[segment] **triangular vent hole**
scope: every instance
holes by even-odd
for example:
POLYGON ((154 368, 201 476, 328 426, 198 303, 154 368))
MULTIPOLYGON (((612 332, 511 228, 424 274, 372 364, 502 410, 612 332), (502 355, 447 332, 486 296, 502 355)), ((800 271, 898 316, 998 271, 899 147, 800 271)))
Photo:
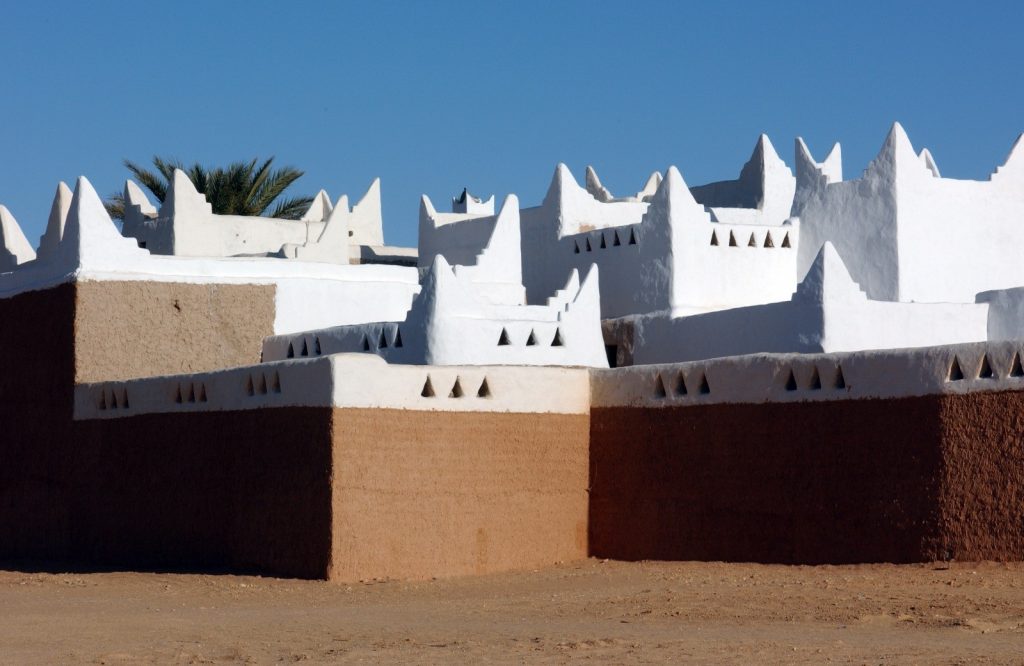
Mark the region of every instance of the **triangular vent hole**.
POLYGON ((560 347, 564 345, 563 339, 560 332, 560 329, 556 328, 555 334, 552 341, 551 346, 556 347, 560 347))
POLYGON ((255 394, 254 383, 251 375, 249 375, 247 379, 246 388, 246 392, 248 396, 252 396, 255 394))
POLYGON ((537 344, 535 334, 533 330, 531 330, 529 335, 526 341, 526 346, 536 346, 537 344))
POLYGON ((399 348, 403 347, 403 343, 401 334, 400 329, 396 329, 395 341, 394 342, 394 347, 399 348))
POLYGON ((737 247, 738 245, 735 238, 734 234, 731 230, 729 233, 729 240, 728 245, 731 247, 737 247))
POLYGON ((177 388, 176 393, 175 402, 179 404, 183 403, 183 400, 181 388, 180 383, 177 388))
POLYGON ((785 391, 793 391, 797 390, 797 385, 794 373, 791 368, 785 385, 785 391))
POLYGON ((637 245, 637 242, 634 230, 631 227, 629 240, 627 245, 637 245))
POLYGON ((435 394, 430 377, 428 375, 423 386, 421 393, 421 397, 435 397, 435 394))
POLYGON ((314 340, 314 351, 315 355, 320 356, 322 353, 322 349, 320 341, 318 335, 314 340))
POLYGON ((204 403, 208 401, 207 393, 205 388, 205 384, 201 384, 199 396, 199 401, 204 403))
POLYGON ((618 234, 616 229, 616 231, 613 231, 613 246, 621 246, 621 242, 618 234))
POLYGON ((962 380, 964 376, 957 357, 955 357, 950 367, 948 375, 948 381, 957 381, 962 380))
POLYGON ((706 377, 702 372, 699 388, 699 394, 710 394, 710 387, 706 377))
POLYGON ((684 396, 688 393, 686 385, 684 376, 681 371, 678 377, 676 388, 675 391, 676 395, 684 396))
POLYGON ((369 351, 370 349, 370 344, 368 338, 368 337, 365 333, 362 342, 362 350, 365 351, 369 351))
POLYGON ((1024 377, 1024 368, 1022 365, 1019 352, 1015 354, 1011 367, 1009 375, 1011 377, 1024 377))
POLYGON ((383 349, 388 347, 388 344, 386 338, 385 330, 382 329, 380 335, 378 346, 378 349, 383 349))
POLYGON ((488 383, 485 376, 477 392, 477 398, 490 398, 491 394, 488 383))
POLYGON ((307 342, 305 338, 303 338, 303 342, 301 352, 301 356, 305 357, 309 357, 309 352, 307 342))
POLYGON ((979 378, 986 379, 990 379, 994 378, 994 373, 992 369, 988 359, 987 354, 983 355, 981 366, 978 375, 979 378))
POLYGON ((667 395, 663 381, 662 377, 659 373, 656 377, 655 386, 655 397, 660 399, 666 397, 667 395))
POLYGON ((713 231, 712 234, 710 244, 712 246, 718 246, 719 242, 715 231, 713 231))
POLYGON ((112 390, 111 395, 111 402, 110 404, 112 409, 117 409, 118 407, 118 403, 116 393, 117 392, 112 390))
POLYGON ((810 390, 821 390, 822 386, 819 373, 816 366, 812 375, 810 386, 810 390))
POLYGON ((841 366, 838 366, 836 376, 834 383, 834 389, 846 389, 846 384, 844 374, 842 370, 841 366))
POLYGON ((765 248, 774 248, 774 243, 770 232, 767 232, 763 246, 765 248))
POLYGON ((460 379, 456 377, 454 384, 449 394, 448 398, 460 398, 464 397, 464 392, 461 386, 460 379))
POLYGON ((757 243, 756 241, 755 234, 751 232, 750 238, 747 245, 749 247, 757 247, 757 243))
POLYGON ((127 389, 125 389, 123 393, 123 402, 122 406, 125 408, 129 408, 130 407, 127 389))
POLYGON ((789 233, 787 232, 785 235, 781 245, 782 248, 791 248, 789 233))
POLYGON ((574 241, 574 254, 579 254, 580 252, 580 248, 578 242, 579 241, 574 241))
POLYGON ((294 352, 294 348, 292 343, 289 343, 286 356, 288 358, 294 358, 295 354, 294 352))
POLYGON ((503 328, 501 331, 498 342, 498 346, 506 346, 511 344, 508 334, 506 329, 503 328))
POLYGON ((266 395, 268 391, 267 386, 266 375, 261 374, 260 379, 259 390, 259 394, 266 395))
POLYGON ((276 371, 273 377, 272 389, 274 393, 281 393, 282 390, 279 375, 276 371))
POLYGON ((592 252, 592 249, 591 244, 589 238, 587 238, 585 243, 586 251, 588 252, 592 252))
POLYGON ((600 249, 605 249, 607 248, 606 239, 604 233, 601 234, 600 249))
POLYGON ((190 384, 189 392, 188 397, 188 403, 196 403, 196 396, 195 391, 194 384, 190 384))

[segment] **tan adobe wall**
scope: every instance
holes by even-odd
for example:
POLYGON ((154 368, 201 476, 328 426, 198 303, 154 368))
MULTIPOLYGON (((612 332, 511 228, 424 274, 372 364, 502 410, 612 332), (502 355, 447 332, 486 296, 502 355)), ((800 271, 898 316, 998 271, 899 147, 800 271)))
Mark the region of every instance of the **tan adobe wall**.
POLYGON ((196 284, 128 281, 81 281, 76 283, 75 338, 76 382, 80 383, 211 370, 259 362, 263 338, 272 334, 275 311, 275 286, 271 285, 196 284))
POLYGON ((477 574, 542 566, 587 557, 587 470, 589 422, 588 415, 446 412, 376 409, 336 409, 334 413, 333 542, 332 579, 413 578, 477 574))

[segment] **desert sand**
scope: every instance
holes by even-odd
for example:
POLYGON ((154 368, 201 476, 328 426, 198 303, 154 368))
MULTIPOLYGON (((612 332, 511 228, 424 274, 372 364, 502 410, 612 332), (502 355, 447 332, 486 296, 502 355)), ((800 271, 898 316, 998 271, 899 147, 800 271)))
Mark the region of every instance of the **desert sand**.
POLYGON ((151 573, 76 573, 0 572, 0 662, 13 664, 56 663, 386 662, 421 663, 456 662, 565 662, 646 663, 666 661, 796 663, 1024 663, 1024 564, 946 563, 911 565, 799 566, 711 563, 614 562, 591 560, 533 571, 422 582, 377 581, 343 584, 230 575, 151 573))

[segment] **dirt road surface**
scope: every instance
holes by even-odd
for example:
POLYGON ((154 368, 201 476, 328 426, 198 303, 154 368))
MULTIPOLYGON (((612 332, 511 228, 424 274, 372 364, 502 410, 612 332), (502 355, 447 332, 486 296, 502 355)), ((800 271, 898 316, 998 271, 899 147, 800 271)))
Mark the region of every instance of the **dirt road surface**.
POLYGON ((536 571, 424 582, 371 581, 349 585, 228 575, 141 573, 52 573, 0 572, 0 664, 120 663, 438 662, 647 663, 684 660, 705 663, 1024 663, 1024 564, 959 563, 801 567, 712 563, 627 563, 590 560, 536 571))

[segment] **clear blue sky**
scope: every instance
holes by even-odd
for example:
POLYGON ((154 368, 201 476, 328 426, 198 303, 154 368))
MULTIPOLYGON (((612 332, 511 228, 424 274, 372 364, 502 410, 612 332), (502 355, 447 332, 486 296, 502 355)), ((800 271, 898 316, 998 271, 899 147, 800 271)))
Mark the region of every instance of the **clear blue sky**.
POLYGON ((613 192, 636 191, 650 171, 676 164, 691 185, 735 176, 763 131, 791 165, 793 137, 802 134, 819 160, 835 140, 842 141, 846 177, 857 176, 879 147, 892 120, 902 121, 916 147, 929 146, 945 176, 983 179, 1001 161, 1024 126, 1024 2, 809 2, 690 3, 517 2, 496 3, 112 2, 7 2, 0 11, 0 201, 11 209, 33 242, 41 235, 56 182, 86 175, 102 194, 120 190, 127 174, 120 160, 146 161, 155 154, 211 164, 268 155, 306 170, 295 192, 360 195, 373 177, 382 176, 386 241, 414 245, 419 194, 427 192, 440 208, 465 185, 481 195, 518 193, 524 206, 540 202, 556 162, 565 161, 581 181, 584 165, 593 164, 613 192))

